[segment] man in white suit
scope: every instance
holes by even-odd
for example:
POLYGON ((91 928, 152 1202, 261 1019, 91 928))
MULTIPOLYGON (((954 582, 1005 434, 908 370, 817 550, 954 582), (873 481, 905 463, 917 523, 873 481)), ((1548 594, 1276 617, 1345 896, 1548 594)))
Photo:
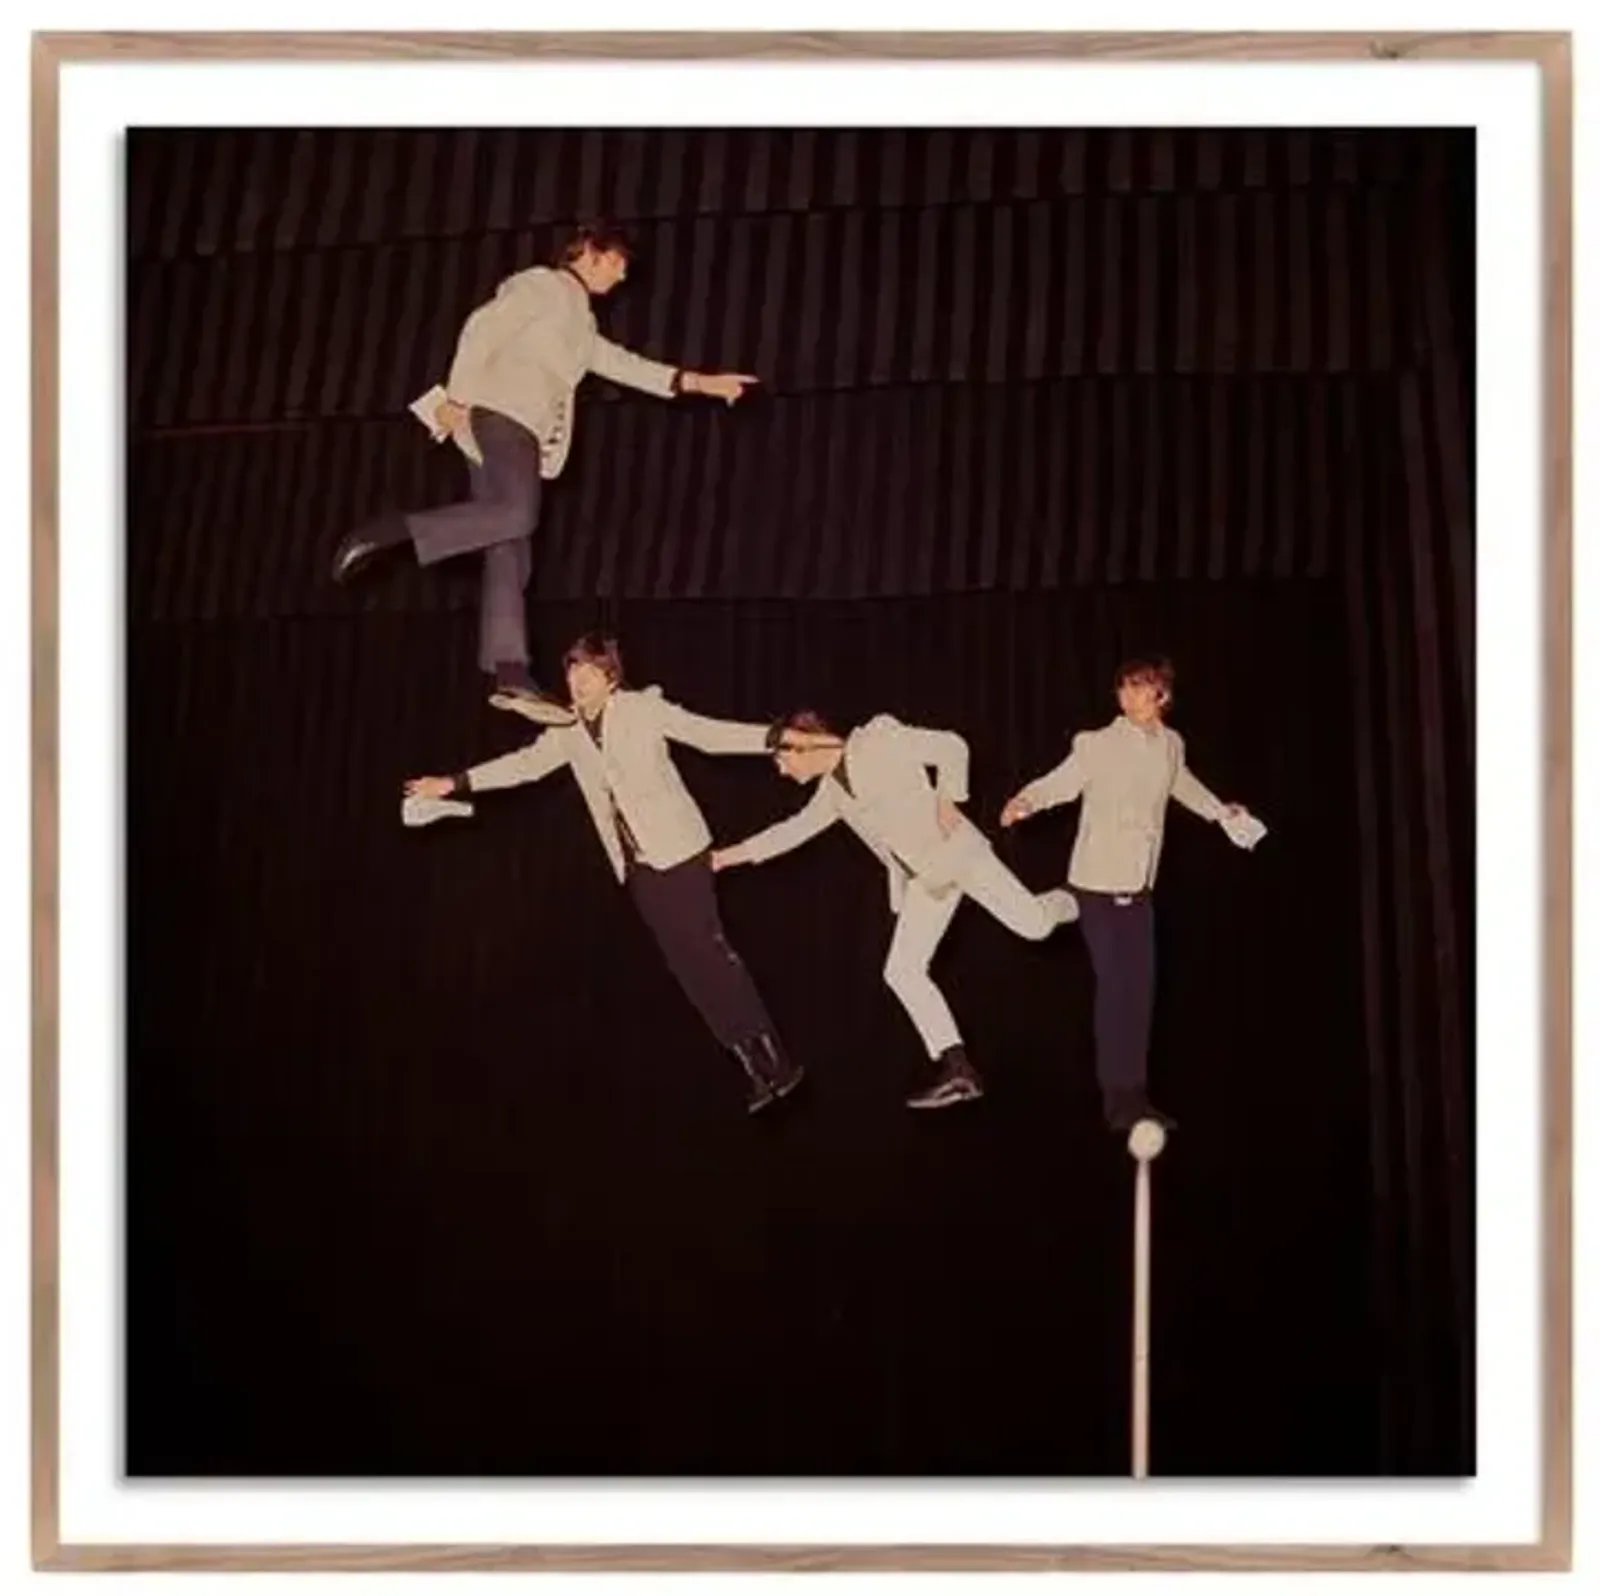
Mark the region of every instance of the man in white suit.
POLYGON ((564 656, 566 679, 576 713, 571 724, 550 727, 531 744, 454 776, 421 777, 406 784, 411 805, 465 800, 479 793, 540 780, 558 769, 570 768, 578 782, 613 870, 624 884, 682 988, 718 1040, 736 1056, 748 1080, 747 1106, 752 1113, 794 1090, 804 1071, 788 1057, 751 975, 723 931, 709 859, 711 835, 670 754, 672 741, 717 754, 765 754, 770 728, 698 716, 667 700, 656 687, 636 691, 623 687, 621 658, 614 640, 590 634, 574 643, 564 656))
POLYGON ((802 710, 772 729, 769 740, 779 771, 794 782, 817 784, 815 796, 793 816, 711 856, 713 870, 766 861, 799 846, 842 819, 884 863, 896 925, 883 976, 915 1026, 933 1065, 933 1080, 907 1100, 910 1107, 935 1109, 978 1097, 984 1089, 946 1001, 929 974, 929 964, 962 898, 969 896, 1010 930, 1030 940, 1042 939, 1078 914, 1072 895, 1061 889, 1034 895, 1000 862, 987 838, 956 807, 967 799, 968 749, 959 734, 910 726, 884 713, 843 736, 812 712, 802 710))
POLYGON ((582 228, 556 267, 535 266, 503 280, 494 298, 472 312, 463 328, 435 422, 470 461, 471 496, 467 501, 424 512, 383 515, 344 538, 333 561, 334 580, 347 581, 386 551, 409 546, 423 566, 469 553, 482 553, 479 666, 494 679, 493 694, 517 697, 533 707, 530 717, 556 724, 568 717, 536 687, 530 673, 524 594, 532 569, 532 534, 540 512, 544 483, 559 477, 568 456, 575 420, 575 390, 588 372, 661 398, 694 392, 735 403, 756 379, 748 374, 694 372, 642 357, 599 335, 591 301, 612 291, 627 275, 630 248, 623 234, 606 223, 582 228))
POLYGON ((1168 799, 1223 827, 1238 845, 1250 848, 1264 831, 1239 805, 1223 803, 1188 770, 1182 736, 1163 723, 1175 676, 1167 660, 1128 661, 1116 674, 1116 691, 1121 715, 1103 728, 1077 734, 1065 761, 1021 790, 1003 808, 1000 825, 1007 828, 1030 816, 1081 797, 1083 806, 1066 881, 1080 904, 1081 922, 1096 978, 1095 1023, 1097 1069, 1108 1123, 1121 1132, 1146 1117, 1171 1124, 1148 1103, 1147 1058, 1153 1000, 1154 944, 1151 896, 1160 857, 1168 799))

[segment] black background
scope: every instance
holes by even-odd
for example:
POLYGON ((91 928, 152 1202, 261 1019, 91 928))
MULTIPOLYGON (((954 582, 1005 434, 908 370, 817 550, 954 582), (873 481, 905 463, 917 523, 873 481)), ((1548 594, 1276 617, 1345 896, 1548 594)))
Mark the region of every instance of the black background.
MULTIPOLYGON (((1117 659, 1156 648, 1178 661, 1177 724, 1202 780, 1260 813, 1273 833, 1252 856, 1175 810, 1161 876, 1153 1086, 1181 1124, 1157 1167, 1152 1458, 1161 1474, 1470 1472, 1470 673, 1471 554, 1461 193, 1471 142, 1447 133, 913 133, 856 136, 846 183, 842 134, 692 134, 676 168, 656 135, 137 133, 130 142, 128 1470, 134 1474, 1124 1473, 1127 1467, 1131 1160, 1097 1121, 1087 961, 1078 932, 1029 946, 965 907, 935 965, 992 1091, 971 1110, 919 1117, 901 1106, 921 1050, 878 975, 891 931, 882 869, 842 831, 720 886, 726 921, 811 1078, 784 1111, 746 1120, 737 1071, 699 1026, 612 878, 570 777, 484 798, 472 822, 402 830, 399 782, 514 746, 520 724, 485 707, 473 660, 472 571, 391 571, 350 595, 324 582, 338 530, 372 508, 448 498, 462 478, 397 410, 437 375, 458 321, 497 273, 594 200, 644 223, 650 248, 602 320, 650 354, 761 369, 770 389, 733 412, 593 391, 544 529, 533 621, 545 658, 585 625, 618 627, 631 675, 704 712, 763 719, 805 701, 847 719, 883 709, 969 737, 978 821, 1109 714, 1117 659), (890 284, 882 238, 925 250, 890 284)), ((679 758, 720 840, 732 840, 802 801, 763 760, 679 758)), ((1035 887, 1061 878, 1075 817, 1068 809, 1004 837, 1001 853, 1035 887)))

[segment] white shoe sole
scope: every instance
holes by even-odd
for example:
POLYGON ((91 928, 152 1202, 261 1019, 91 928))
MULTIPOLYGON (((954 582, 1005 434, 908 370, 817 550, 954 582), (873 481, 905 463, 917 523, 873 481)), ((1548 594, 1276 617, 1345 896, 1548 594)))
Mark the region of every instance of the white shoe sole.
POLYGON ((561 705, 549 701, 526 697, 512 692, 496 691, 489 698, 491 706, 518 714, 538 724, 550 726, 569 726, 576 723, 577 717, 573 711, 561 705))
POLYGON ((927 1110, 943 1108, 967 1101, 976 1101, 984 1095, 981 1087, 966 1085, 958 1088, 951 1088, 935 1096, 918 1101, 909 1099, 906 1106, 914 1110, 927 1110))

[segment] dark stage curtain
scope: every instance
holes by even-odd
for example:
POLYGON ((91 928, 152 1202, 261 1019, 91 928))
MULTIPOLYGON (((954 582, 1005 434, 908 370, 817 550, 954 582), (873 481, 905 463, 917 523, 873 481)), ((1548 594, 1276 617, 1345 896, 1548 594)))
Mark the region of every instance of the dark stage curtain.
MULTIPOLYGON (((571 464, 549 497, 537 547, 536 591, 551 598, 851 597, 1005 589, 1025 591, 1136 580, 1332 576, 1359 522, 1400 537, 1405 504, 1385 495, 1397 424, 1393 384, 1366 378, 1116 378, 985 387, 933 384, 758 402, 746 413, 652 403, 591 406, 578 425, 571 464)), ((410 418, 152 439, 139 449, 131 479, 135 519, 175 535, 134 545, 128 582, 135 613, 170 619, 476 605, 476 569, 397 573, 352 594, 327 582, 328 558, 342 531, 386 507, 451 502, 467 491, 460 458, 425 445, 410 418)))
MULTIPOLYGON (((1251 860, 1175 819, 1163 914, 1156 1074, 1184 1123, 1161 1177, 1157 1468, 1172 1472, 1464 1473, 1472 1469, 1472 134, 1460 130, 140 130, 128 144, 128 517, 132 1456, 141 1469, 1124 1468, 1125 1159, 1093 1134, 1080 943, 1023 949, 982 924, 951 939, 950 988, 994 1053, 998 1090, 969 1129, 911 1126, 896 1105, 913 1046, 874 973, 886 931, 879 882, 840 839, 728 888, 729 917, 816 1060, 816 1112, 755 1136, 727 1107, 732 1086, 606 879, 572 791, 517 794, 461 829, 400 834, 395 784, 423 763, 450 770, 509 739, 471 671, 472 570, 394 570, 351 592, 325 582, 333 543, 365 514, 457 496, 460 463, 427 445, 403 406, 443 372, 463 314, 578 215, 604 210, 636 226, 643 252, 601 324, 648 354, 761 372, 764 389, 733 411, 592 385, 536 546, 534 624, 546 655, 582 624, 619 624, 640 670, 709 709, 766 715, 798 699, 919 716, 970 734, 983 812, 1058 753, 1067 727, 1101 722, 1116 654, 1140 646, 1173 653, 1196 764, 1266 817, 1274 836, 1251 860), (218 1360, 242 1336, 250 1368, 218 1360)), ((734 826, 783 801, 769 777, 722 763, 693 769, 716 819, 734 826)), ((1041 883, 1059 869, 1069 830, 1054 824, 1005 843, 1041 883)))
MULTIPOLYGON (((882 867, 843 832, 721 885, 728 926, 811 1077, 785 1116, 746 1121, 737 1070, 699 1026, 612 880, 571 777, 482 799, 472 822, 407 833, 398 824, 399 779, 513 744, 516 728, 474 699, 464 616, 141 627, 134 640, 131 906, 131 1461, 135 1472, 658 1471, 1117 1473, 1125 1469, 1130 1221, 1128 1156, 1097 1122, 1086 953, 1075 932, 1030 946, 965 907, 935 966, 993 1088, 970 1115, 913 1116, 902 1105, 920 1049, 879 977, 891 927, 882 867)), ((1223 793, 1248 792, 1283 838, 1249 859, 1190 816, 1175 815, 1163 867, 1156 1086, 1183 1128, 1160 1172, 1154 1450, 1166 1473, 1360 1473, 1378 1456, 1356 905, 1346 886, 1358 856, 1338 593, 1321 583, 1260 583, 854 602, 629 605, 630 666, 708 712, 764 718, 802 691, 846 717, 883 705, 971 736, 974 814, 989 827, 1009 790, 1062 756, 1070 729, 1105 719, 1105 677, 1120 654, 1159 639, 1208 664, 1182 702, 1195 768, 1223 793)), ((803 801, 763 760, 688 754, 680 761, 718 836, 731 840, 803 801)), ((1061 879, 1073 823, 1063 812, 1002 841, 1004 856, 1035 887, 1061 879)), ((586 619, 577 606, 541 618, 560 632, 586 619)))
MULTIPOLYGON (((671 221, 638 226, 640 274, 606 319, 610 334, 644 352, 705 367, 754 365, 780 392, 801 393, 929 381, 1024 382, 1084 374, 1391 370, 1421 357, 1427 328, 1411 302, 1420 216, 1403 195, 1380 190, 1353 197, 1336 190, 1314 207, 1304 192, 1161 195, 671 221)), ((551 255, 554 228, 456 239, 133 263, 130 285, 137 337, 130 376, 135 406, 160 426, 398 411, 447 366, 463 314, 513 271, 551 255)))
POLYGON ((129 251, 139 261, 493 235, 599 213, 641 220, 862 210, 1183 193, 1389 194, 1449 179, 1463 136, 1456 130, 1360 128, 1075 129, 1071 128, 721 129, 257 129, 137 134, 128 185, 129 251))

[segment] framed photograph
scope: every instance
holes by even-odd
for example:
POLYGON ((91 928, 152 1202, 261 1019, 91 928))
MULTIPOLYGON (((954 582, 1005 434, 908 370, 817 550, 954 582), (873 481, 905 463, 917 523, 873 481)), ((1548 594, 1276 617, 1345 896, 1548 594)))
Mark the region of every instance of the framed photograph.
POLYGON ((34 1563, 55 1569, 1317 1569, 1569 1567, 1571 1536, 1570 41, 1566 35, 612 34, 38 35, 34 49, 34 1563))

